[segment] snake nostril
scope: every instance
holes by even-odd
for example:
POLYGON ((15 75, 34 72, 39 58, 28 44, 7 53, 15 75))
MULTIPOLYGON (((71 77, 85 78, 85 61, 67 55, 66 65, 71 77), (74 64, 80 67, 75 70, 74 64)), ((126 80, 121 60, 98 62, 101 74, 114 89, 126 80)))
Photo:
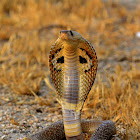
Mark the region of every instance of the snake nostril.
POLYGON ((61 29, 60 34, 65 33, 69 32, 67 31, 69 30, 62 30, 61 29))

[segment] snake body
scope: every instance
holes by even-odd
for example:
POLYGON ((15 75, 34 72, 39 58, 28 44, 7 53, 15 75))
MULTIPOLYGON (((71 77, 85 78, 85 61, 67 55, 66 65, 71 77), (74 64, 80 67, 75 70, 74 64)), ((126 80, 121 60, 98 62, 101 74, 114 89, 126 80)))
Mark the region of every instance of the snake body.
POLYGON ((63 117, 63 121, 61 121, 54 123, 44 130, 43 131, 31 136, 30 139, 37 140, 62 140, 65 136, 67 140, 84 140, 83 133, 91 133, 93 134, 90 140, 108 140, 116 133, 116 129, 115 124, 111 121, 81 121, 81 112, 83 105, 92 86, 94 82, 97 70, 97 58, 96 53, 92 45, 76 31, 66 30, 62 30, 59 37, 51 48, 49 57, 49 61, 52 80, 55 88, 57 92, 59 102, 62 106, 63 117))

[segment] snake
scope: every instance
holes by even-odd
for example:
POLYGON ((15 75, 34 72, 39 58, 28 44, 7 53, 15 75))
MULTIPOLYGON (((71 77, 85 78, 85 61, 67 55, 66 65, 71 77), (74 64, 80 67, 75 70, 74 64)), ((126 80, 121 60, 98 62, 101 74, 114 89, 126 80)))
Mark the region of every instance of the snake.
POLYGON ((62 108, 63 120, 53 123, 42 131, 37 133, 30 136, 29 135, 29 139, 34 140, 65 140, 63 139, 70 140, 86 140, 88 136, 83 134, 88 133, 91 135, 90 140, 107 140, 116 139, 118 138, 112 135, 116 135, 116 127, 114 123, 110 120, 103 121, 81 120, 81 112, 85 101, 93 85, 96 75, 98 62, 96 53, 94 48, 91 43, 87 40, 79 33, 75 31, 69 30, 61 30, 58 38, 52 46, 50 51, 49 58, 49 63, 52 80, 57 93, 57 101, 61 104, 62 108))

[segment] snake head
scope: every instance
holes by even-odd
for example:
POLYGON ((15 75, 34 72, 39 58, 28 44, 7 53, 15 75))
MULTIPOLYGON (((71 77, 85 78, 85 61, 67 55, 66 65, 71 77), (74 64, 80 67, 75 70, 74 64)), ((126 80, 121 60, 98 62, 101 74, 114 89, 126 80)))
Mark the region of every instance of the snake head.
POLYGON ((61 30, 60 32, 59 39, 63 41, 64 42, 65 41, 66 42, 70 42, 71 44, 75 43, 73 44, 78 43, 78 40, 82 40, 83 38, 81 34, 75 31, 69 30, 61 30))
POLYGON ((85 100, 92 86, 93 85, 97 70, 97 60, 96 53, 92 45, 83 37, 78 32, 69 30, 61 30, 60 33, 59 37, 51 48, 49 58, 49 62, 52 80, 54 84, 54 86, 57 92, 59 102, 62 103, 62 101, 67 102, 70 107, 69 102, 70 104, 72 103, 76 105, 71 105, 71 108, 76 108, 76 110, 81 110, 85 100))

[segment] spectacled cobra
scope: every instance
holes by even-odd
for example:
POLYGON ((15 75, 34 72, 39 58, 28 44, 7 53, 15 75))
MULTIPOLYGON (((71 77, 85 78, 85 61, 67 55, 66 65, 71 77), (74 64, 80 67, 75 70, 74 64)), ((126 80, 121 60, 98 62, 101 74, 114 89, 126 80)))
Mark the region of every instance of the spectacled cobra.
POLYGON ((112 137, 116 132, 116 128, 114 123, 110 120, 104 121, 87 121, 81 120, 81 112, 83 105, 92 86, 94 82, 97 70, 97 58, 96 53, 91 43, 81 36, 78 32, 69 30, 61 30, 59 37, 51 48, 49 58, 49 62, 52 80, 55 88, 57 92, 59 102, 62 106, 63 117, 63 121, 61 121, 54 123, 44 130, 40 132, 29 137, 29 139, 36 140, 60 140, 65 138, 65 136, 67 140, 82 140, 87 139, 83 137, 83 133, 92 133, 90 140, 107 140, 112 139, 112 137))

